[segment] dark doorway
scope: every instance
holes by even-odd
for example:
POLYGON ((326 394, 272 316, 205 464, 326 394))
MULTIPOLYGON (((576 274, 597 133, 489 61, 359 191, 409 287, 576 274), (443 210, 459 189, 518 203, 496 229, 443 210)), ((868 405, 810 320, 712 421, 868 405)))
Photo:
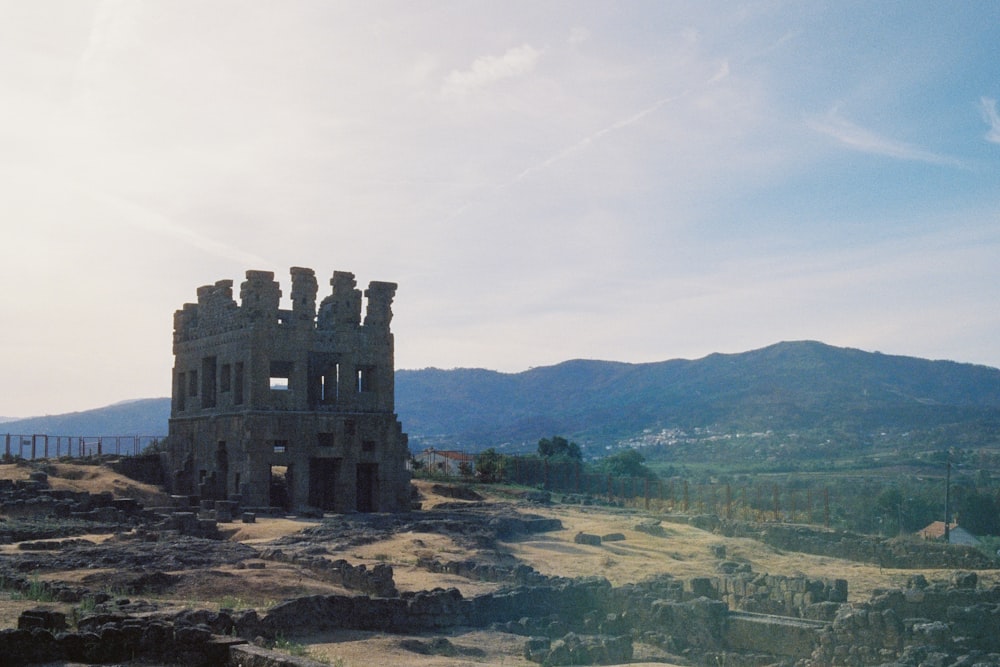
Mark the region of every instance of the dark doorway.
POLYGON ((271 466, 269 488, 270 506, 280 508, 286 511, 291 509, 290 471, 288 467, 284 466, 271 466))
POLYGON ((229 476, 228 457, 226 445, 225 441, 218 441, 216 453, 216 464, 217 486, 216 492, 214 498, 224 500, 228 499, 229 490, 228 485, 229 476))
POLYGON ((336 511, 336 481, 339 474, 340 459, 322 458, 310 458, 309 463, 309 480, 308 501, 309 505, 327 511, 336 511))
POLYGON ((377 464, 366 463, 357 465, 357 477, 356 481, 357 499, 356 509, 360 512, 374 512, 377 508, 377 464))

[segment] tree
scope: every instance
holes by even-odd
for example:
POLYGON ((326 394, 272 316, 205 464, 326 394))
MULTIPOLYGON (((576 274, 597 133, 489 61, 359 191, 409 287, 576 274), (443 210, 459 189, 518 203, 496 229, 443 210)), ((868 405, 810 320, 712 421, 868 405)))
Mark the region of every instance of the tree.
POLYGON ((475 473, 479 481, 486 483, 495 483, 503 481, 505 473, 507 458, 492 448, 488 448, 475 456, 475 473))
POLYGON ((582 460, 582 452, 579 446, 574 442, 570 442, 566 438, 559 436, 554 436, 550 439, 545 438, 538 440, 538 454, 543 457, 548 458, 566 458, 582 460))
POLYGON ((975 535, 1000 535, 1000 517, 998 517, 998 509, 996 501, 989 495, 972 492, 966 494, 958 502, 957 512, 959 525, 966 530, 975 535))
POLYGON ((602 469, 613 476, 624 477, 653 478, 657 477, 656 473, 645 466, 645 457, 636 449, 628 448, 604 458, 599 464, 602 469))

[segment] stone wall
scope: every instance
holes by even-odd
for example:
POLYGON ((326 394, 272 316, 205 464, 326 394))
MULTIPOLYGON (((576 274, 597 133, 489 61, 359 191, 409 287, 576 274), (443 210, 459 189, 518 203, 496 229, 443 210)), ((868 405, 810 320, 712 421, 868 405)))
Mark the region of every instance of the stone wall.
POLYGON ((954 573, 951 581, 929 584, 921 577, 913 577, 906 588, 879 592, 865 603, 842 606, 833 623, 823 635, 821 645, 813 657, 813 665, 855 666, 888 663, 908 665, 925 664, 1000 664, 1000 587, 978 588, 975 573, 954 573), (931 653, 938 657, 929 660, 931 653))
POLYGON ((779 549, 876 564, 882 567, 902 569, 992 569, 998 567, 998 562, 973 547, 924 541, 892 539, 799 525, 745 522, 721 519, 713 514, 690 517, 669 517, 668 520, 680 521, 730 537, 746 537, 760 541, 779 549))
POLYGON ((114 471, 137 481, 162 487, 166 483, 162 458, 159 453, 149 453, 135 456, 122 457, 108 464, 114 471))

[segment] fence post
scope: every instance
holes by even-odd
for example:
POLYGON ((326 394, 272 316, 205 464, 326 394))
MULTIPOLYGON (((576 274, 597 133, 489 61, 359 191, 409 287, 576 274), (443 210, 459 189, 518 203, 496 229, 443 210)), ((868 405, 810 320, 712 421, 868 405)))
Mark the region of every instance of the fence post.
POLYGON ((36 455, 36 436, 32 434, 31 441, 31 459, 35 461, 36 455))
POLYGON ((6 441, 5 448, 5 456, 8 460, 11 456, 11 434, 7 433, 5 440, 6 441))

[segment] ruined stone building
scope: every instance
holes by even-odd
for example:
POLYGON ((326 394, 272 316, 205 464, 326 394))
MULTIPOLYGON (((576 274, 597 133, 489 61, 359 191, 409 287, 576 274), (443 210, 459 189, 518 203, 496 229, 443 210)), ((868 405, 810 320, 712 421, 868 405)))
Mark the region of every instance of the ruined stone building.
POLYGON ((291 268, 291 310, 278 308, 282 292, 272 272, 248 271, 240 290, 240 304, 234 300, 231 279, 197 289, 198 302, 185 304, 174 316, 172 405, 167 446, 171 490, 177 494, 198 495, 205 499, 239 499, 244 507, 313 507, 332 512, 402 511, 409 507, 408 441, 394 412, 394 347, 390 324, 396 284, 372 281, 364 293, 368 305, 362 322, 362 295, 351 272, 333 272, 332 293, 317 306, 317 280, 312 269, 291 268))

